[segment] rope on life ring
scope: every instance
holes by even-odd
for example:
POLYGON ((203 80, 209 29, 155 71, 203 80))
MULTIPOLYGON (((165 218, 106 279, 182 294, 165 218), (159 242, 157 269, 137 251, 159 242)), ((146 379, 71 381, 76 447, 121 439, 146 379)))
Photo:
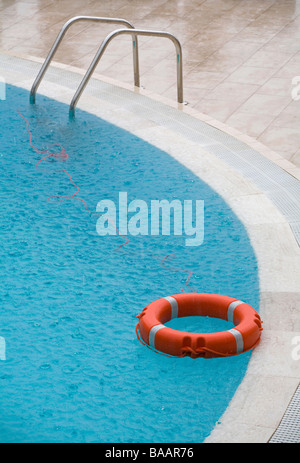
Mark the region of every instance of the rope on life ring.
POLYGON ((248 304, 240 300, 230 297, 216 294, 198 293, 183 293, 159 299, 151 303, 138 315, 139 321, 136 327, 136 333, 140 342, 156 352, 173 357, 183 357, 188 356, 192 358, 202 357, 208 358, 234 356, 248 351, 256 347, 260 342, 262 327, 262 322, 257 312, 248 304), (186 316, 208 316, 233 322, 235 327, 225 331, 213 333, 193 333, 176 330, 163 325, 173 318, 186 316))

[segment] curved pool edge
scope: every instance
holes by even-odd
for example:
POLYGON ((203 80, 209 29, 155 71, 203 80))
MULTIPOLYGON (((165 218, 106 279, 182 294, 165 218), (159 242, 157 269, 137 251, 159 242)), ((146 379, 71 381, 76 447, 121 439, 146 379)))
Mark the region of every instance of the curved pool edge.
MULTIPOLYGON (((272 162, 291 175, 300 181, 300 168, 290 161, 286 159, 279 154, 256 139, 250 136, 245 134, 237 129, 208 115, 197 110, 190 106, 188 101, 182 104, 148 90, 143 87, 139 88, 95 72, 92 79, 101 81, 114 86, 127 90, 131 93, 136 93, 147 97, 153 100, 179 110, 229 135, 251 147, 272 162)), ((6 55, 40 64, 44 64, 44 59, 34 56, 4 50, 0 48, 0 54, 6 55)), ((72 72, 79 75, 84 76, 87 70, 70 65, 67 65, 54 60, 51 63, 51 67, 72 72)), ((37 93, 41 92, 39 88, 37 93)))
MULTIPOLYGON (((296 304, 299 297, 299 247, 291 227, 291 220, 282 214, 267 194, 244 173, 234 166, 234 160, 229 164, 225 158, 220 159, 220 150, 225 152, 225 138, 235 151, 242 150, 239 144, 237 131, 232 130, 226 131, 226 126, 208 118, 187 107, 176 109, 176 104, 169 105, 159 97, 155 100, 139 91, 133 92, 123 87, 118 87, 99 79, 93 79, 88 91, 83 95, 79 108, 101 117, 164 150, 210 185, 223 197, 246 227, 258 260, 260 281, 260 314, 264 322, 264 329, 261 344, 253 351, 246 374, 227 410, 205 442, 267 442, 275 431, 298 385, 300 376, 299 362, 293 358, 292 339, 300 335, 300 328, 297 324, 297 313, 296 304), (197 120, 216 129, 214 141, 212 131, 201 132, 201 145, 197 134, 197 120), (149 100, 149 107, 143 104, 149 100), (157 110, 152 106, 157 103, 157 110), (282 307, 287 308, 283 314, 282 307)), ((76 75, 74 68, 60 65, 49 69, 49 75, 38 92, 68 105, 77 85, 72 86, 72 76, 76 75), (62 75, 61 85, 54 83, 57 73, 62 75)), ((20 58, 5 54, 10 57, 11 69, 0 69, 7 82, 29 90, 39 66, 40 60, 20 58)), ((253 142, 259 156, 268 154, 267 159, 296 180, 298 169, 287 165, 276 153, 260 152, 259 143, 253 142)), ((287 186, 287 193, 295 195, 294 183, 287 186)), ((247 137, 242 141, 250 146, 247 137)), ((262 169, 258 161, 257 171, 262 169)))

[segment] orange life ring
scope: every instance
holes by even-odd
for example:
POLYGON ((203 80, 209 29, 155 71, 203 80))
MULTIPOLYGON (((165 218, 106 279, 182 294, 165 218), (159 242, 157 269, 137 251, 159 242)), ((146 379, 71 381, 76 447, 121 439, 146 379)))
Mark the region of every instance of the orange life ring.
POLYGON ((243 353, 255 347, 259 343, 262 329, 260 316, 251 306, 244 302, 231 297, 216 294, 198 293, 185 293, 161 298, 151 303, 138 315, 139 321, 136 328, 136 332, 139 340, 151 348, 168 355, 178 357, 190 356, 192 358, 202 357, 209 358, 225 356, 231 356, 243 353), (186 316, 208 316, 222 319, 233 322, 235 327, 226 331, 211 333, 192 333, 175 330, 163 324, 174 318, 186 316))

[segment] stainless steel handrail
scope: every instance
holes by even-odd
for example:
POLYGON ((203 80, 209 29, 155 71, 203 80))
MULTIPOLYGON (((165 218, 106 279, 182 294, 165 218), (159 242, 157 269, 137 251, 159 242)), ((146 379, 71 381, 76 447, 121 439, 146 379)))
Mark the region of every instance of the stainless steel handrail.
MULTIPOLYGON (((36 93, 41 81, 49 66, 63 38, 70 27, 75 23, 81 21, 90 21, 106 23, 113 23, 125 25, 131 29, 134 29, 134 27, 131 23, 126 20, 118 18, 112 18, 89 16, 78 16, 73 18, 72 18, 65 23, 57 37, 39 73, 32 86, 30 94, 30 103, 34 104, 36 97, 36 93)), ((139 68, 138 45, 137 36, 133 33, 133 55, 134 77, 135 86, 140 87, 139 74, 139 68)))
POLYGON ((112 39, 121 34, 131 34, 137 36, 141 35, 148 36, 164 37, 170 39, 174 44, 176 49, 177 57, 177 99, 179 103, 183 103, 183 83, 182 60, 182 50, 181 45, 178 39, 172 34, 167 32, 161 31, 157 31, 138 29, 134 29, 134 31, 127 29, 119 29, 109 34, 104 40, 102 44, 98 50, 92 62, 78 88, 71 102, 69 110, 70 118, 74 117, 75 113, 75 109, 79 99, 81 95, 89 81, 96 67, 104 53, 108 45, 112 39))

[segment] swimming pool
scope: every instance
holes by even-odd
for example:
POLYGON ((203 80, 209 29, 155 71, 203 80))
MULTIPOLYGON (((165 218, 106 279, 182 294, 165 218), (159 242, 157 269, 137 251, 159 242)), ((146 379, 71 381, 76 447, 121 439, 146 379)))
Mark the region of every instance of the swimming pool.
MULTIPOLYGON (((136 315, 150 302, 163 296, 179 293, 181 289, 230 295, 245 301, 259 310, 259 287, 256 257, 244 226, 221 197, 194 174, 163 151, 126 131, 79 109, 75 121, 67 121, 65 105, 41 96, 38 107, 28 106, 28 92, 8 85, 6 101, 0 103, 2 125, 0 147, 2 218, 1 278, 2 282, 1 336, 6 339, 7 357, 1 364, 1 435, 4 442, 202 442, 209 434, 227 407, 246 371, 251 353, 220 359, 171 359, 156 354, 141 346, 135 335, 136 315), (78 197, 82 198, 90 211, 95 211, 100 200, 108 199, 118 203, 119 192, 127 192, 128 200, 140 199, 149 204, 152 200, 197 199, 205 202, 205 233, 203 245, 196 247, 185 246, 185 236, 129 236, 129 243, 116 250, 125 240, 119 235, 100 237, 96 230, 97 216, 86 210, 82 201, 72 199, 63 201, 47 200, 51 196, 73 196, 75 188, 56 158, 49 158, 35 166, 46 153, 35 151, 30 144, 25 122, 20 113, 28 120, 34 147, 51 152, 60 152, 62 146, 69 157, 62 164, 80 190, 78 197), (162 265, 165 256, 173 257, 162 265), (190 273, 189 287, 185 284, 190 273)), ((214 319, 186 318, 171 321, 174 328, 196 331, 217 331, 231 328, 230 324, 214 319)))

